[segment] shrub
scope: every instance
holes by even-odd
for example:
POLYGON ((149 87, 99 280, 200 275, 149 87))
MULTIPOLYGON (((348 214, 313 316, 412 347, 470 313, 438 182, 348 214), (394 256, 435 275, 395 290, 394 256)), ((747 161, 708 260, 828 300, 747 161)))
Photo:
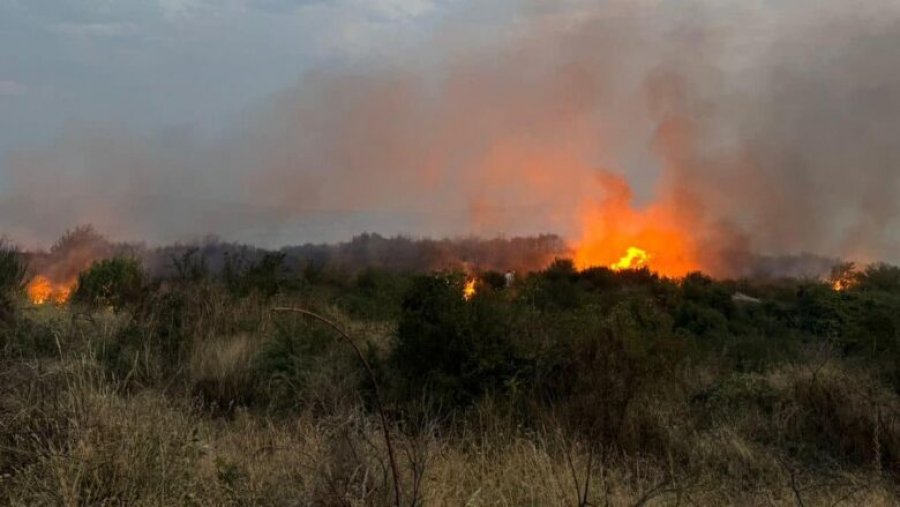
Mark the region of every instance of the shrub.
POLYGON ((485 393, 500 389, 517 373, 519 360, 512 342, 515 333, 513 324, 514 314, 510 305, 495 293, 484 289, 468 302, 462 296, 465 277, 461 274, 417 277, 404 299, 398 324, 397 340, 390 360, 401 381, 400 391, 403 397, 420 401, 424 388, 439 403, 449 408, 468 405, 485 393))
POLYGON ((197 283, 208 278, 209 274, 209 269, 207 265, 206 259, 198 247, 190 247, 179 256, 173 255, 170 260, 174 273, 174 279, 179 282, 186 283, 197 283))
POLYGON ((534 387, 538 398, 553 415, 556 423, 593 442, 606 446, 622 443, 622 429, 635 399, 653 387, 664 386, 673 378, 685 352, 685 343, 673 332, 672 319, 641 297, 624 298, 607 313, 589 306, 574 312, 556 315, 551 333, 555 333, 553 351, 543 353, 534 387))
POLYGON ((139 263, 135 258, 116 257, 97 262, 79 275, 77 286, 72 301, 92 307, 111 307, 117 311, 129 306, 133 306, 139 302, 142 296, 144 276, 139 263))
POLYGON ((22 290, 25 284, 27 269, 27 264, 24 258, 18 249, 0 240, 0 293, 7 294, 22 290))
POLYGON ((856 277, 857 282, 856 289, 868 291, 879 291, 895 293, 900 293, 900 267, 890 265, 882 263, 878 263, 867 266, 860 274, 859 272, 856 277))
POLYGON ((537 307, 544 309, 561 309, 574 308, 582 304, 583 292, 578 286, 579 275, 572 261, 568 259, 557 259, 545 270, 529 277, 523 297, 532 300, 537 307))
POLYGON ((245 297, 253 293, 258 294, 267 300, 275 296, 285 284, 288 272, 284 262, 285 254, 281 253, 265 253, 257 262, 250 262, 234 256, 226 255, 223 271, 223 278, 227 287, 232 294, 239 297, 245 297))
POLYGON ((395 319, 399 314, 404 295, 410 286, 410 275, 394 272, 384 269, 368 268, 358 273, 354 284, 338 296, 337 300, 339 305, 349 313, 352 317, 365 320, 384 320, 395 319))
POLYGON ((26 276, 26 263, 19 251, 13 247, 0 240, 0 325, 10 325, 15 318, 15 295, 24 288, 26 276))
POLYGON ((254 374, 259 390, 259 401, 278 411, 286 410, 291 411, 303 408, 333 410, 337 407, 350 405, 357 400, 362 378, 356 358, 348 348, 332 330, 318 323, 310 322, 291 316, 286 316, 275 321, 275 329, 254 360, 254 374))
POLYGON ((127 386, 153 385, 164 380, 173 381, 171 377, 182 369, 181 361, 186 353, 186 346, 194 336, 197 326, 211 326, 215 321, 203 318, 203 295, 181 290, 161 290, 147 293, 144 299, 124 326, 117 330, 111 340, 98 342, 98 357, 108 374, 120 381, 128 381, 127 386))

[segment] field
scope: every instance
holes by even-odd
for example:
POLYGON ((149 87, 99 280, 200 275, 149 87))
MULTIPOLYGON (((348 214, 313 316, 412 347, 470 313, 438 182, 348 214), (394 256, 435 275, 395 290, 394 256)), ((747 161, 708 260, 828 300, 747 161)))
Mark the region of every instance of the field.
POLYGON ((784 279, 718 281, 696 273, 677 280, 660 278, 647 270, 576 269, 565 259, 508 283, 502 272, 351 270, 312 265, 290 270, 277 253, 215 271, 186 254, 169 277, 151 276, 136 259, 115 256, 84 271, 68 303, 33 305, 24 296, 25 269, 17 252, 7 249, 0 260, 3 290, 0 327, 0 498, 13 505, 386 505, 602 505, 896 505, 900 500, 896 479, 900 470, 900 268, 880 264, 856 271, 845 265, 831 281, 784 279), (474 295, 464 298, 464 287, 474 280, 474 295))

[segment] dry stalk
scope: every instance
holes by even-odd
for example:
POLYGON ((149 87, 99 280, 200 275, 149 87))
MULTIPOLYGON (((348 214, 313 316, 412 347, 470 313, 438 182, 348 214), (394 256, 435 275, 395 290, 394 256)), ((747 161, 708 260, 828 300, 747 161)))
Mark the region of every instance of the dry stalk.
POLYGON ((342 328, 332 321, 316 313, 303 309, 292 307, 276 307, 271 311, 282 313, 294 313, 315 319, 325 324, 338 333, 349 346, 353 348, 359 360, 364 367, 373 386, 377 410, 381 419, 383 436, 387 450, 394 485, 395 503, 396 507, 401 507, 401 488, 399 474, 386 414, 380 391, 380 387, 375 374, 358 345, 352 339, 342 328))

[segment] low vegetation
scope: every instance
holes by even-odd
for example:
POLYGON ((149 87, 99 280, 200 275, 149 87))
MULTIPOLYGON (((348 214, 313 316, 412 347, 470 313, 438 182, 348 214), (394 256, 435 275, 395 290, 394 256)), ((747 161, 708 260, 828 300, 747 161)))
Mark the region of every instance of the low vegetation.
POLYGON ((133 257, 113 257, 82 271, 70 304, 33 306, 24 299, 24 259, 14 249, 0 248, 0 497, 15 505, 390 505, 514 505, 896 505, 900 499, 900 268, 838 266, 832 280, 714 280, 698 273, 673 281, 643 270, 576 269, 565 259, 506 284, 501 273, 479 273, 474 298, 461 297, 468 276, 459 272, 416 273, 374 268, 287 267, 281 254, 226 259, 223 269, 211 269, 189 251, 174 259, 168 277, 150 276, 133 257))

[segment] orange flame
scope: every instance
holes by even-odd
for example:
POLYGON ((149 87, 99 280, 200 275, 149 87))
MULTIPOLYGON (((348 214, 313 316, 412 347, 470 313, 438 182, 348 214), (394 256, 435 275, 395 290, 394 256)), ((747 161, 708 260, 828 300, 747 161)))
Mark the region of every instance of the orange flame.
POLYGON ((463 288, 463 296, 464 300, 468 301, 472 299, 476 293, 476 288, 477 280, 473 278, 467 280, 463 288))
POLYGON ((687 232, 686 220, 679 212, 677 207, 665 202, 660 202, 643 209, 634 209, 631 204, 631 191, 624 179, 620 176, 607 173, 600 176, 600 185, 605 194, 603 199, 589 201, 583 204, 580 216, 581 235, 574 245, 574 261, 578 270, 607 265, 612 270, 632 269, 646 267, 664 276, 679 277, 700 269, 699 248, 691 234, 687 232))
POLYGON ((69 300, 74 283, 55 283, 43 275, 38 275, 33 278, 26 288, 28 298, 34 305, 41 305, 49 303, 64 304, 69 300))
POLYGON ((832 290, 837 292, 841 292, 846 291, 852 289, 857 285, 856 281, 848 277, 844 278, 840 278, 833 280, 831 284, 832 290))

